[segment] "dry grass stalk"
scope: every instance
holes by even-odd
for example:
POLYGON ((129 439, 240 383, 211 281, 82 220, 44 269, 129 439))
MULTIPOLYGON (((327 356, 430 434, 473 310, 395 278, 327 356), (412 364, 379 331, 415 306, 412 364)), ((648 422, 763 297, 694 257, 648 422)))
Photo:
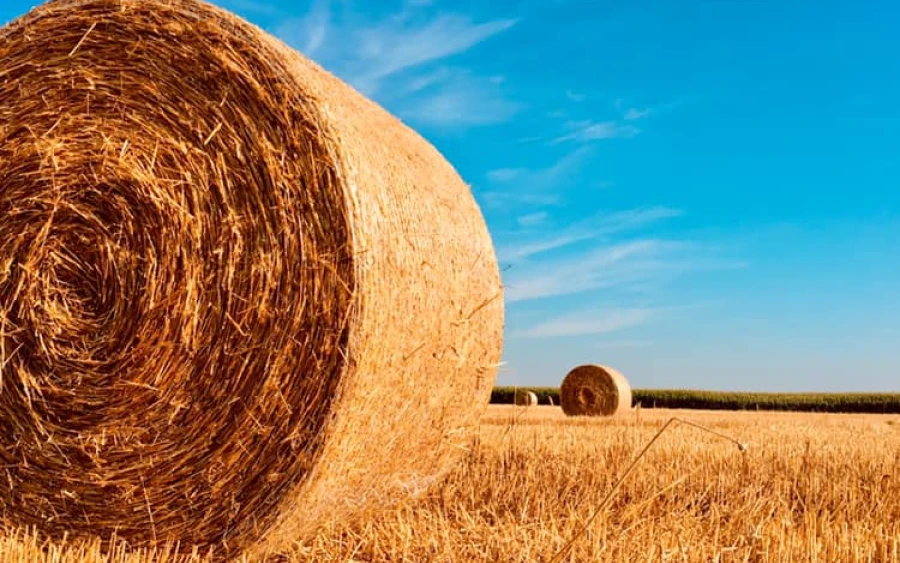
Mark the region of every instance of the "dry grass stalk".
POLYGON ((515 405, 520 406, 533 406, 538 404, 538 399, 537 395, 533 392, 525 390, 517 390, 514 399, 515 405))
POLYGON ((0 29, 0 383, 0 458, 5 486, 0 492, 0 524, 33 527, 50 538, 116 535, 136 546, 162 545, 169 540, 230 556, 291 544, 332 520, 349 521, 353 516, 427 489, 456 462, 488 401, 500 353, 503 315, 499 273, 487 227, 466 183, 430 144, 385 111, 271 36, 219 8, 193 0, 55 0, 0 29))
POLYGON ((566 375, 560 387, 560 406, 565 414, 571 416, 612 416, 628 412, 631 408, 632 397, 630 385, 623 375, 614 369, 605 366, 595 365, 583 365, 575 368, 566 375))
POLYGON ((660 428, 625 469, 599 504, 594 509, 583 525, 553 557, 549 563, 560 561, 568 555, 577 541, 589 530, 594 520, 599 516, 628 477, 658 439, 670 428, 672 424, 677 422, 694 427, 710 434, 729 441, 736 445, 741 452, 747 452, 746 444, 738 441, 732 437, 702 425, 676 417, 672 417, 660 428))

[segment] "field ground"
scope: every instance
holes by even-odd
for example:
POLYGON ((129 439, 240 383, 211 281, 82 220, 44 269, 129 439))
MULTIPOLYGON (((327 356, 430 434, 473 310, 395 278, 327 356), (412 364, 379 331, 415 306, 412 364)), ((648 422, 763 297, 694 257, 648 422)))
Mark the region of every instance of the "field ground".
MULTIPOLYGON (((643 409, 618 419, 567 419, 556 406, 522 407, 491 405, 485 417, 480 439, 457 469, 429 497, 391 509, 368 524, 325 530, 320 536, 296 549, 291 561, 549 562, 595 511, 602 508, 562 561, 637 562, 703 561, 708 562, 900 562, 900 415, 699 411, 643 409), (721 437, 678 422, 672 424, 615 491, 616 480, 664 424, 673 417, 700 424, 747 445, 746 450, 721 437)), ((0 562, 106 562, 85 547, 51 548, 52 554, 41 556, 32 541, 11 539, 0 540, 0 562)), ((115 561, 176 561, 167 557, 130 557, 115 561)))

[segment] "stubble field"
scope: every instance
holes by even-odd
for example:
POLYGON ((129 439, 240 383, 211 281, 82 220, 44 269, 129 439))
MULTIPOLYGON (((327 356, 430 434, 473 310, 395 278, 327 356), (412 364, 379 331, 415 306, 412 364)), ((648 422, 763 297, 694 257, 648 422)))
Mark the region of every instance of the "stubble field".
MULTIPOLYGON (((364 524, 326 530, 312 541, 300 546, 283 561, 549 562, 553 560, 610 562, 741 561, 900 562, 900 416, 701 411, 637 410, 619 419, 567 419, 556 406, 522 407, 491 405, 484 418, 479 440, 456 469, 430 496, 387 511, 364 524), (618 486, 619 478, 664 425, 674 417, 705 427, 743 444, 680 422, 672 422, 618 486)), ((102 558, 93 545, 39 546, 32 537, 0 539, 0 562, 203 561, 203 557, 175 558, 161 553, 102 558)))

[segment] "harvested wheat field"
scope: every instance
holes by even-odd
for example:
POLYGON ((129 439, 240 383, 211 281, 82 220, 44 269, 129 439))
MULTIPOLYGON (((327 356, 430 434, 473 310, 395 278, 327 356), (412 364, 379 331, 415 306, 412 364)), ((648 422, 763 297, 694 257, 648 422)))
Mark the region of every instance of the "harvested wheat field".
MULTIPOLYGON (((639 410, 624 418, 566 417, 558 407, 491 406, 481 426, 480 439, 459 466, 425 498, 405 503, 365 525, 335 526, 297 547, 281 561, 549 562, 574 537, 570 551, 558 561, 643 562, 677 561, 868 562, 900 562, 900 416, 639 410), (616 490, 613 484, 645 446, 672 416, 697 424, 746 444, 744 451, 726 438, 677 422, 670 425, 616 490), (578 532, 599 506, 599 512, 580 536, 578 532)), ((31 540, 8 539, 0 544, 0 560, 16 562, 188 561, 171 557, 103 559, 73 547, 42 558, 31 540)))

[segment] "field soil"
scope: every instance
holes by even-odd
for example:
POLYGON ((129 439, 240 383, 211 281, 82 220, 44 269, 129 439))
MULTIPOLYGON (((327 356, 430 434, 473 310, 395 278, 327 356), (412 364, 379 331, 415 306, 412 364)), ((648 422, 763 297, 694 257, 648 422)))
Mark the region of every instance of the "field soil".
MULTIPOLYGON (((279 561, 364 562, 546 562, 554 560, 574 562, 900 562, 900 415, 745 412, 638 409, 615 419, 567 418, 558 407, 491 405, 483 420, 480 438, 456 470, 424 497, 373 515, 367 523, 330 528, 279 561), (618 486, 620 476, 666 423, 676 418, 618 486), (679 421, 704 426, 718 435, 679 421)), ((100 557, 94 544, 42 544, 23 532, 0 539, 0 562, 204 561, 202 557, 179 558, 163 553, 100 557)))

